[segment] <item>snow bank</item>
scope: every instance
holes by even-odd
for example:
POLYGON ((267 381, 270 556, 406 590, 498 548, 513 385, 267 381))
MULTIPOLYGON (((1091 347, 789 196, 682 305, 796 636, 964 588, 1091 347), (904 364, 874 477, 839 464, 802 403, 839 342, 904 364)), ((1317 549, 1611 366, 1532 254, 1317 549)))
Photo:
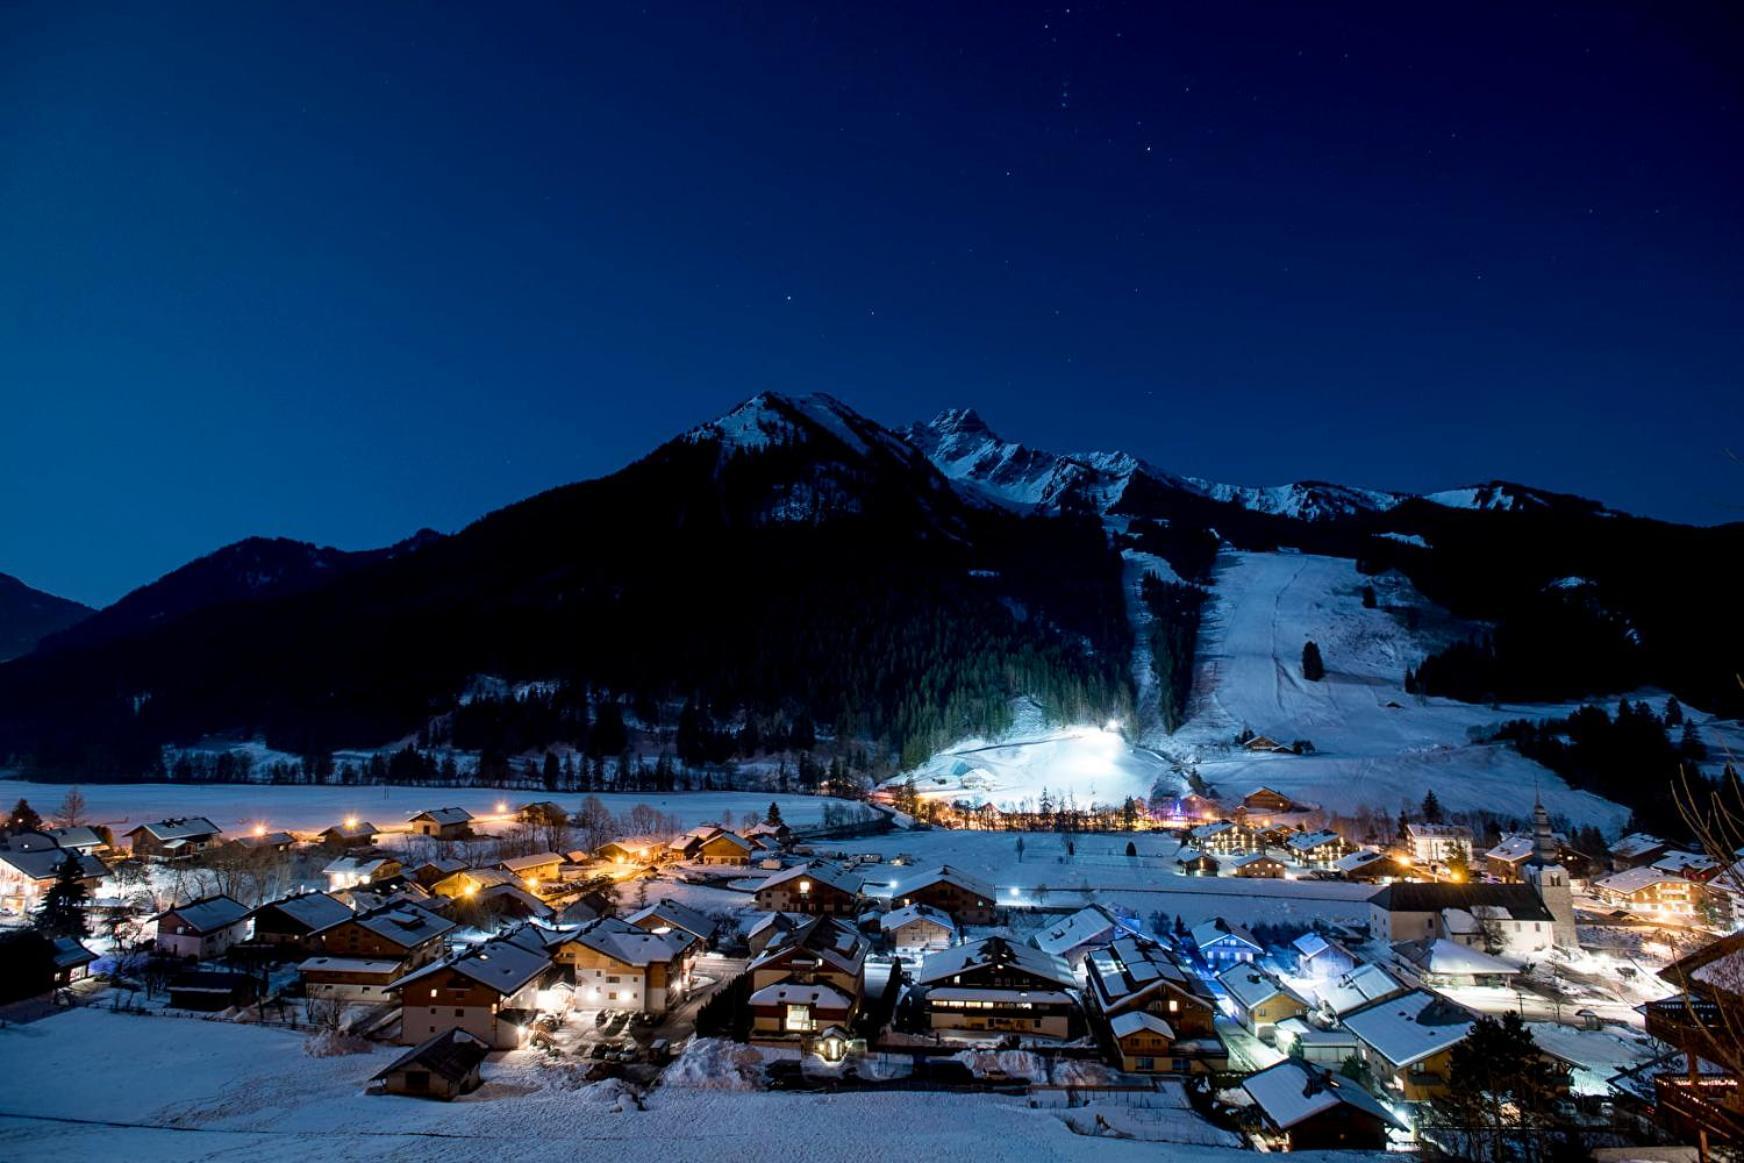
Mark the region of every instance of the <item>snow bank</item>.
POLYGON ((953 1060, 963 1063, 978 1078, 1010 1078, 1036 1083, 1045 1083, 1048 1078, 1048 1069, 1045 1061, 1032 1052, 1020 1050, 966 1050, 952 1056, 953 1060))
POLYGON ((746 1091, 760 1089, 762 1082, 763 1056, 754 1048, 722 1039, 693 1039, 684 1052, 664 1073, 663 1080, 668 1086, 697 1089, 746 1091))
POLYGON ((1052 1080, 1055 1085, 1066 1086, 1106 1086, 1116 1081, 1117 1072, 1097 1060, 1059 1060, 1053 1067, 1052 1080))

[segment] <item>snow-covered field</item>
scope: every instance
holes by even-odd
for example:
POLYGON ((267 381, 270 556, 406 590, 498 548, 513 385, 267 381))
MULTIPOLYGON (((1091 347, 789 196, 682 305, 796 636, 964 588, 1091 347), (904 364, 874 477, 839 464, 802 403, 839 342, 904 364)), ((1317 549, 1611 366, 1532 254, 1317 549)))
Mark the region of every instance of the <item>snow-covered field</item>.
MULTIPOLYGON (((406 786, 313 787, 280 785, 147 783, 81 785, 89 822, 112 826, 118 834, 139 823, 175 816, 205 816, 227 831, 241 831, 261 823, 274 830, 319 830, 353 814, 384 828, 403 823, 421 810, 456 805, 480 816, 496 815, 499 802, 512 807, 533 800, 556 799, 573 808, 581 803, 581 795, 554 796, 540 791, 406 786)), ((640 803, 676 817, 687 826, 716 821, 729 814, 736 821, 748 812, 764 813, 772 801, 779 804, 784 819, 793 827, 820 823, 825 804, 847 802, 821 797, 742 792, 648 793, 604 793, 598 797, 613 814, 621 814, 640 803)), ((0 796, 9 804, 22 796, 46 817, 65 796, 68 785, 0 780, 0 796)))
POLYGON ((452 1103, 362 1094, 366 1081, 400 1051, 381 1046, 364 1055, 324 1058, 305 1055, 302 1036, 278 1030, 195 1020, 125 1016, 91 1008, 0 1031, 0 1071, 8 1082, 0 1101, 0 1157, 56 1162, 106 1157, 191 1160, 245 1157, 252 1160, 367 1159, 521 1160, 606 1156, 629 1163, 732 1158, 857 1163, 874 1156, 1015 1161, 1156 1159, 1160 1150, 1185 1163, 1237 1163, 1241 1156, 1230 1148, 1126 1141, 1074 1135, 1059 1115, 1006 1097, 909 1092, 795 1095, 703 1088, 661 1087, 638 1112, 610 1086, 582 1087, 563 1069, 543 1069, 530 1051, 491 1058, 484 1089, 452 1103))

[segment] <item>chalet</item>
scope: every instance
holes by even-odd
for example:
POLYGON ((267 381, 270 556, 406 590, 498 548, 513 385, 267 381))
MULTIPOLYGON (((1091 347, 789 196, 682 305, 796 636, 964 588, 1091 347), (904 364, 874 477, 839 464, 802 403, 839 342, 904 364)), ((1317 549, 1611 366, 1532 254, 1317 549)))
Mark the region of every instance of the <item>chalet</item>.
POLYGON ((1699 883, 1708 883, 1722 870, 1720 863, 1707 854, 1673 849, 1652 864, 1653 868, 1674 874, 1699 883))
POLYGON ((465 860, 451 858, 434 858, 423 861, 410 869, 406 870, 415 882, 428 889, 433 889, 436 884, 459 872, 466 870, 468 866, 465 860))
POLYGON ((1608 852, 1612 872, 1618 872, 1651 864, 1665 855, 1671 847, 1667 842, 1657 837, 1642 833, 1632 833, 1621 838, 1609 847, 1608 852))
POLYGON ((310 944, 320 952, 330 956, 399 961, 408 970, 427 964, 441 955, 445 939, 457 926, 452 920, 414 904, 394 902, 345 918, 312 934, 310 944))
POLYGON ((1214 970, 1225 965, 1241 962, 1251 962, 1264 953, 1264 949, 1242 926, 1231 924, 1220 916, 1191 927, 1191 936, 1201 958, 1214 970))
POLYGON ((345 849, 360 849, 372 847, 380 831, 371 823, 351 816, 341 822, 330 826, 319 833, 317 842, 326 847, 345 849))
POLYGON ((947 864, 933 869, 921 871, 905 876, 892 890, 892 906, 926 905, 950 915, 959 925, 989 925, 993 923, 996 891, 992 885, 947 864))
POLYGON ((1381 888, 1369 899, 1370 927, 1376 937, 1389 943, 1441 937, 1511 955, 1526 955, 1553 947, 1555 919, 1532 884, 1445 883, 1400 881, 1381 888))
POLYGON ((258 828, 252 832, 236 838, 233 843, 246 851, 286 853, 290 851, 297 843, 295 835, 285 831, 268 831, 263 828, 258 828))
POLYGON ((239 902, 227 896, 216 895, 171 908, 157 916, 156 947, 158 952, 171 956, 200 960, 215 958, 244 939, 249 910, 239 902))
POLYGON ((716 925, 713 919, 688 906, 673 900, 663 898, 624 918, 634 926, 658 934, 674 933, 687 942, 690 952, 699 953, 706 949, 713 937, 716 925))
POLYGON ((566 927, 546 936, 546 948, 576 986, 583 1005, 593 1008, 605 1008, 662 1014, 682 1002, 690 990, 695 947, 686 933, 675 930, 660 934, 615 917, 603 917, 573 928, 566 927))
POLYGON ((1292 810, 1294 805, 1290 798, 1275 790, 1267 787, 1261 787, 1243 797, 1240 805, 1250 812, 1269 814, 1288 812, 1292 810))
POLYGON ((1397 858, 1374 849, 1366 848, 1345 855, 1334 861, 1330 868, 1340 879, 1365 883, 1389 883, 1395 880, 1419 878, 1419 874, 1412 867, 1401 864, 1397 858))
POLYGON ((649 838, 622 838, 602 844, 594 853, 597 859, 620 866, 652 864, 658 860, 661 847, 660 842, 649 838))
POLYGON ((1245 878, 1282 879, 1286 872, 1286 865, 1277 858, 1262 852, 1255 852, 1231 857, 1225 862, 1225 866, 1231 869, 1234 877, 1245 878))
POLYGON ((485 887, 475 894, 465 898, 475 906, 486 910, 489 915, 499 918, 534 919, 548 919, 555 916, 555 910, 543 900, 530 891, 515 883, 502 883, 485 887))
POLYGON ((1292 941, 1291 948, 1296 960, 1296 975, 1317 979, 1334 979, 1342 976, 1357 967, 1357 958, 1339 943, 1318 932, 1308 932, 1292 941))
POLYGON ((221 830, 208 819, 196 817, 167 819, 139 825, 125 833, 129 841, 132 855, 136 858, 159 860, 178 859, 195 855, 219 844, 224 839, 221 830))
POLYGON ((1360 1058, 1359 1043, 1355 1036, 1341 1026, 1308 1021, 1305 1017, 1292 1017, 1279 1022, 1274 1028, 1274 1041, 1277 1049, 1296 1059, 1337 1069, 1353 1058, 1360 1058))
POLYGON ((1519 966, 1486 953, 1481 950, 1442 938, 1395 944, 1392 951, 1403 962, 1411 966, 1426 986, 1438 989, 1479 986, 1504 987, 1521 971, 1519 966))
POLYGON ((1031 947, 1016 945, 1002 937, 989 937, 934 953, 925 959, 913 977, 916 987, 925 989, 923 1004, 933 1031, 983 1031, 994 1034, 1014 1033, 1061 1039, 1073 1038, 1081 1025, 1075 978, 1064 960, 1031 947))
POLYGON ((450 1100, 475 1090, 481 1085, 481 1066, 492 1049, 483 1040, 459 1028, 453 1028, 435 1035, 411 1050, 372 1077, 372 1083, 379 1083, 383 1093, 450 1100))
POLYGON ((313 934, 350 917, 353 911, 345 903, 325 893, 303 893, 262 905, 251 913, 252 929, 250 938, 254 943, 294 948, 311 948, 313 934))
POLYGON ((551 801, 539 801, 522 805, 517 812, 517 819, 520 823, 548 827, 563 827, 570 823, 570 813, 559 804, 551 801))
POLYGON ((749 865, 757 848, 752 842, 731 831, 716 829, 714 834, 700 841, 691 860, 706 865, 735 866, 749 865))
MULTIPOLYGON (((1484 854, 1484 870, 1491 877, 1504 883, 1518 883, 1525 880, 1523 869, 1537 853, 1538 841, 1532 832, 1508 834, 1484 854)), ((1565 865, 1577 861, 1577 855, 1568 849, 1565 837, 1557 833, 1552 838, 1557 849, 1556 858, 1565 865)), ((1579 863, 1585 863, 1585 858, 1578 858, 1579 863)))
POLYGON ((472 897, 490 887, 501 885, 518 885, 518 878, 512 873, 499 868, 464 868, 437 880, 429 886, 429 891, 444 898, 457 899, 472 897))
POLYGON ((766 821, 757 824, 744 831, 745 838, 766 848, 785 847, 791 839, 791 829, 784 823, 771 823, 766 821))
POLYGON ((1702 1136, 1710 1141, 1737 1144, 1744 1141, 1744 1080, 1739 1077, 1738 1031, 1744 1018, 1744 933, 1733 933, 1696 950, 1662 970, 1658 976, 1677 991, 1674 995, 1642 1006, 1648 1034, 1680 1052, 1653 1075, 1651 1099, 1670 1128, 1690 1140, 1702 1136))
POLYGON ((1473 837, 1469 828, 1456 825, 1417 823, 1408 823, 1406 827, 1406 846, 1412 859, 1421 864, 1443 864, 1456 860, 1470 861, 1473 849, 1473 837))
POLYGON ((329 891, 345 890, 392 880, 401 874, 401 865, 395 858, 380 854, 359 854, 338 856, 323 868, 323 874, 327 878, 329 891))
POLYGON ((1310 1001, 1283 984, 1279 980, 1249 964, 1237 964, 1223 970, 1217 977, 1234 1004, 1237 1018, 1255 1036, 1283 1020, 1303 1014, 1310 1008, 1310 1001))
POLYGON ((98 829, 86 826, 48 828, 43 832, 52 839, 58 848, 101 857, 111 846, 110 838, 98 829))
POLYGON ((915 957, 949 947, 957 942, 958 930, 955 922, 949 914, 925 904, 913 904, 880 916, 879 927, 891 950, 900 956, 915 957))
POLYGON ((755 893, 755 903, 759 910, 855 917, 860 913, 862 882, 859 876, 827 862, 813 861, 772 875, 764 880, 755 893))
POLYGON ((1185 818, 1206 820, 1218 818, 1223 810, 1219 803, 1204 796, 1190 793, 1177 801, 1179 813, 1185 818))
POLYGON ((1397 1092, 1405 1101, 1422 1103, 1445 1092, 1451 1049, 1465 1038, 1475 1023, 1474 1013, 1441 996, 1425 990, 1415 990, 1398 996, 1375 1002, 1344 1015, 1343 1024, 1358 1039, 1360 1055, 1377 1084, 1397 1092))
POLYGON ((1273 1150, 1386 1150, 1390 1131, 1408 1129, 1385 1106, 1353 1080, 1304 1062, 1287 1060, 1246 1077, 1241 1084, 1259 1114, 1262 1133, 1273 1150))
POLYGON ((0 906, 23 912, 31 910, 54 883, 63 865, 70 859, 78 865, 81 883, 89 890, 94 890, 108 870, 97 856, 55 846, 53 840, 45 838, 39 846, 26 847, 26 842, 17 837, 0 838, 0 906))
POLYGON ((443 840, 460 840, 469 838, 472 834, 472 813, 456 806, 423 811, 411 817, 409 824, 413 834, 443 840))
POLYGON ((318 955, 306 958, 296 967, 306 997, 362 1004, 378 1004, 392 1000, 391 987, 404 974, 406 967, 402 961, 391 957, 345 957, 318 955))
POLYGON ((1338 978, 1318 979, 1304 984, 1302 991, 1313 999, 1321 1016, 1332 1020, 1380 1000, 1398 996, 1409 991, 1407 987, 1380 966, 1371 963, 1359 965, 1338 978))
POLYGON ((797 928, 808 919, 802 914, 788 914, 776 912, 764 915, 746 933, 747 944, 753 956, 760 954, 770 945, 797 928))
POLYGON ((1292 754, 1293 750, 1290 746, 1264 735, 1256 735, 1240 744, 1248 752, 1265 753, 1292 754))
POLYGON ((87 977, 89 973, 89 966, 97 960, 97 954, 73 937, 62 936, 52 938, 55 986, 63 988, 87 977))
POLYGON ((1192 876, 1216 876, 1220 868, 1218 860, 1212 856, 1196 848, 1184 847, 1178 851, 1176 863, 1181 874, 1192 876))
POLYGON ((1285 840, 1284 847, 1292 861, 1303 866, 1317 868, 1329 868, 1351 851, 1350 845, 1337 833, 1325 829, 1311 832, 1303 831, 1294 833, 1285 840))
POLYGON ((770 943, 748 968, 752 990, 750 1004, 754 1039, 801 1037, 820 1032, 833 1025, 847 1027, 858 1012, 864 994, 865 965, 870 943, 850 926, 834 918, 814 917, 779 941, 770 943))
POLYGON ((682 862, 689 862, 694 859, 701 846, 703 837, 719 830, 715 825, 694 829, 682 835, 674 837, 667 842, 664 855, 667 860, 682 862))
POLYGON ((1651 864, 1633 867, 1609 874, 1592 882, 1591 890, 1598 899, 1616 909, 1664 918, 1692 918, 1701 911, 1701 901, 1704 891, 1699 883, 1651 864))
POLYGON ((1081 962, 1091 949, 1107 944, 1121 930, 1116 917, 1102 906, 1090 905, 1072 914, 1056 925, 1036 931, 1029 938, 1030 943, 1044 952, 1065 958, 1069 964, 1075 965, 1081 962))
POLYGON ((1165 1073, 1193 1073, 1226 1069, 1228 1053, 1215 1032, 1217 1001, 1201 977, 1186 971, 1162 945, 1134 936, 1126 936, 1090 953, 1085 963, 1088 982, 1087 999, 1108 1026, 1125 1069, 1165 1073), (1143 1014, 1153 1021, 1136 1023, 1131 1016, 1143 1014))
POLYGON ((546 952, 529 948, 505 938, 495 938, 425 966, 399 979, 389 990, 401 999, 401 1044, 419 1045, 448 1030, 460 1029, 494 1049, 517 1049, 523 1044, 524 1034, 535 1012, 537 989, 553 966, 546 952))
POLYGON ((1189 844, 1200 851, 1217 857, 1221 857, 1260 850, 1261 843, 1257 832, 1246 825, 1232 820, 1221 820, 1195 827, 1189 831, 1189 844))
POLYGON ((513 875, 530 889, 536 891, 541 884, 550 885, 559 879, 563 856, 554 852, 542 852, 500 860, 497 867, 513 875))

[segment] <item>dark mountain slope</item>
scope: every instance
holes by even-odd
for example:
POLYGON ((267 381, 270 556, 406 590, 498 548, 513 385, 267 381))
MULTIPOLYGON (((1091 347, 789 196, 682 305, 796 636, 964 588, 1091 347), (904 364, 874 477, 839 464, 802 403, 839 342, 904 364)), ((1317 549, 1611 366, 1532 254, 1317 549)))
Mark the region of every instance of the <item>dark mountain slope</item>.
POLYGON ((0 572, 0 661, 28 653, 42 639, 90 617, 93 612, 90 607, 30 587, 12 576, 0 572))

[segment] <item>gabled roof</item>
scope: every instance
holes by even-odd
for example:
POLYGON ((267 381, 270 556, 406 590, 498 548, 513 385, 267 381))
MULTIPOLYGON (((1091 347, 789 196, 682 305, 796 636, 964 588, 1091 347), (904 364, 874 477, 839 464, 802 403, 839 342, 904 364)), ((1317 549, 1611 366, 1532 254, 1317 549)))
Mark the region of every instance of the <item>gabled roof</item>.
POLYGON ((858 895, 862 888, 862 879, 856 874, 825 861, 812 861, 773 874, 762 882, 757 891, 777 886, 788 882, 806 878, 850 895, 858 895))
POLYGON ((1323 829, 1318 831, 1293 833, 1286 841, 1286 847, 1296 852, 1305 852, 1329 843, 1339 843, 1342 839, 1338 833, 1323 829))
POLYGON ((1704 853, 1673 850, 1654 862, 1652 867, 1682 875, 1711 872, 1719 868, 1719 862, 1704 853))
POLYGON ((731 831, 717 829, 713 834, 703 839, 701 843, 701 849, 723 842, 747 854, 755 850, 755 845, 743 837, 731 831))
POLYGON ((603 917, 571 930, 565 931, 559 943, 574 942, 621 963, 636 967, 644 967, 655 962, 668 962, 682 955, 689 942, 686 937, 676 933, 658 934, 638 927, 620 918, 603 917))
POLYGON ((748 968, 753 971, 778 961, 788 962, 813 958, 837 972, 852 975, 861 973, 871 944, 848 924, 830 917, 811 917, 792 931, 773 940, 748 968))
POLYGON ((1263 952, 1263 948, 1257 940, 1241 926, 1232 924, 1221 917, 1216 917, 1192 926, 1191 934, 1196 945, 1203 949, 1214 943, 1231 939, 1249 946, 1256 952, 1263 952))
POLYGON ((45 847, 28 850, 19 850, 0 842, 0 862, 12 867, 22 876, 39 881, 53 880, 58 874, 62 865, 70 858, 77 860, 82 878, 89 879, 100 878, 108 872, 100 859, 90 854, 56 847, 45 847))
POLYGON ((1371 864, 1388 859, 1384 853, 1373 849, 1360 849, 1342 857, 1335 861, 1333 866, 1338 872, 1346 873, 1357 871, 1371 864))
POLYGON ((1599 878, 1593 882, 1593 888, 1630 895, 1663 883, 1682 884, 1687 883, 1684 877, 1652 865, 1643 865, 1599 878))
POLYGON ((460 807, 446 807, 419 812, 410 818, 412 822, 423 821, 431 822, 441 825, 450 825, 470 822, 474 818, 470 812, 460 807))
POLYGON ((518 874, 537 868, 563 862, 563 856, 554 852, 543 852, 505 859, 499 862, 501 869, 518 874))
POLYGON ((488 901, 500 899, 512 900, 522 906, 529 915, 544 918, 554 915, 553 908, 535 895, 514 884, 495 884, 482 889, 474 899, 480 901, 488 901))
POLYGON ((464 860, 452 857, 444 858, 437 857, 425 860, 413 867, 411 871, 415 873, 422 873, 428 870, 433 871, 442 876, 446 876, 467 869, 469 864, 464 860))
POLYGON ((1655 836, 1643 833, 1632 833, 1621 838, 1610 846, 1608 850, 1609 854, 1626 859, 1638 859, 1658 850, 1668 847, 1667 842, 1655 836))
POLYGON ((1371 1003, 1342 1016, 1344 1025, 1364 1043, 1395 1067, 1405 1067, 1448 1048, 1464 1039, 1475 1023, 1476 1017, 1472 1012, 1441 996, 1424 990, 1415 990, 1400 996, 1371 1003))
POLYGON ((490 1052, 486 1042, 457 1027, 443 1031, 408 1051, 372 1077, 372 1081, 384 1079, 387 1075, 415 1066, 455 1084, 463 1081, 483 1062, 490 1052))
POLYGON ((1401 881, 1382 887, 1368 898, 1369 903, 1391 912, 1437 912, 1451 908, 1470 910, 1483 907, 1504 909, 1513 920, 1550 922, 1554 919, 1534 888, 1525 884, 1410 882, 1401 881))
POLYGON ((777 1005, 804 1004, 832 1010, 848 1011, 853 1004, 845 994, 827 983, 806 984, 790 981, 783 981, 766 987, 753 993, 748 1000, 751 1005, 777 1005))
POLYGON ((914 977, 916 984, 930 984, 992 965, 1009 965, 1038 978, 1068 988, 1077 984, 1070 968, 1062 958, 1028 946, 1018 945, 999 937, 989 937, 933 953, 924 959, 914 977))
POLYGON ((390 864, 396 863, 392 857, 380 855, 366 855, 362 856, 340 856, 328 863, 322 870, 324 875, 345 874, 368 876, 380 871, 390 864))
POLYGON ((1142 1031, 1158 1034, 1172 1041, 1175 1036, 1171 1026, 1161 1018, 1142 1010, 1131 1010, 1117 1015, 1110 1020, 1110 1028, 1116 1038, 1123 1038, 1142 1031))
POLYGON ((286 831, 277 831, 257 834, 251 832, 236 838, 235 842, 244 848, 253 849, 288 846, 295 843, 295 836, 286 831))
POLYGON ((93 828, 84 826, 49 828, 45 833, 53 838, 61 848, 67 849, 104 846, 106 842, 93 828))
POLYGON ((142 831, 160 842, 175 840, 199 839, 219 834, 221 830, 208 819, 201 817, 176 818, 141 824, 128 831, 129 836, 142 831))
POLYGON ((321 836, 336 835, 347 838, 372 837, 380 831, 371 822, 360 820, 352 822, 341 821, 322 830, 321 836))
POLYGON ((1063 955, 1084 945, 1102 941, 1115 932, 1118 926, 1115 917, 1101 906, 1090 905, 1071 915, 1057 925, 1036 931, 1029 939, 1031 944, 1050 954, 1063 955))
POLYGON ((1176 961, 1172 954, 1158 943, 1132 936, 1126 936, 1090 953, 1086 963, 1090 985, 1104 1010, 1136 1006, 1154 993, 1168 991, 1190 998, 1205 1006, 1213 1004, 1209 989, 1199 977, 1187 973, 1176 961))
POLYGON ((63 936, 53 938, 53 958, 56 969, 69 969, 89 964, 97 960, 97 954, 72 937, 63 936))
POLYGON ((906 925, 918 922, 927 922, 944 928, 952 933, 956 933, 956 924, 949 914, 932 906, 916 903, 884 914, 878 919, 882 932, 889 933, 906 925))
POLYGON ((1500 842, 1485 853, 1485 858, 1510 863, 1519 863, 1531 857, 1535 849, 1535 837, 1531 834, 1514 834, 1503 837, 1500 842))
POLYGON ((1390 1126, 1405 1129, 1404 1125, 1383 1105, 1356 1082, 1305 1062, 1288 1059, 1244 1078, 1242 1086, 1269 1122, 1280 1130, 1287 1130, 1316 1115, 1340 1105, 1350 1106, 1390 1126))
POLYGON ((712 936, 715 926, 711 918, 688 906, 668 898, 663 898, 630 915, 626 920, 637 927, 643 927, 642 922, 652 920, 705 942, 712 936))
POLYGON ((1515 975, 1521 972, 1519 966, 1488 954, 1479 949, 1442 938, 1431 941, 1400 942, 1393 946, 1395 953, 1425 973, 1436 975, 1515 975))
POLYGON ((1306 1002, 1272 976, 1246 964, 1229 967, 1217 976, 1219 981, 1243 1007, 1250 1010, 1279 995, 1287 995, 1306 1002))
POLYGON ((277 912, 299 923, 312 932, 349 918, 353 912, 346 904, 327 894, 317 892, 300 894, 267 903, 254 910, 255 917, 270 910, 277 912))
POLYGON ((942 864, 937 867, 918 871, 905 876, 892 888, 891 896, 895 898, 913 894, 938 884, 947 884, 991 902, 996 899, 996 889, 990 884, 948 864, 942 864))
POLYGON ((1229 867, 1239 869, 1264 861, 1268 861, 1272 863, 1281 865, 1280 860, 1263 852, 1240 854, 1226 859, 1229 867))
POLYGON ((1678 960, 1659 972, 1658 977, 1678 989, 1711 997, 1716 994, 1728 994, 1734 997, 1744 997, 1744 930, 1718 939, 1678 960))
POLYGON ((426 966, 400 979, 388 988, 398 991, 444 970, 451 970, 505 997, 510 997, 541 976, 551 965, 551 959, 541 951, 532 950, 506 938, 496 938, 476 945, 426 966))
POLYGON ((1400 982, 1378 965, 1363 963, 1334 981, 1315 984, 1308 987, 1320 1003, 1328 1007, 1336 1014, 1342 1014, 1361 1007, 1382 998, 1403 992, 1405 988, 1400 982))
POLYGON ((455 922, 414 904, 403 902, 392 902, 338 921, 319 932, 325 932, 340 924, 354 922, 370 932, 404 949, 413 949, 433 939, 439 938, 456 928, 455 922))
POLYGON ((197 934, 202 935, 220 930, 243 920, 249 915, 249 910, 239 902, 225 895, 216 895, 171 908, 158 915, 158 920, 173 914, 197 934))
POLYGON ((771 912, 763 915, 746 933, 747 939, 755 937, 766 929, 773 928, 783 932, 791 931, 804 921, 804 914, 792 915, 780 912, 771 912))

